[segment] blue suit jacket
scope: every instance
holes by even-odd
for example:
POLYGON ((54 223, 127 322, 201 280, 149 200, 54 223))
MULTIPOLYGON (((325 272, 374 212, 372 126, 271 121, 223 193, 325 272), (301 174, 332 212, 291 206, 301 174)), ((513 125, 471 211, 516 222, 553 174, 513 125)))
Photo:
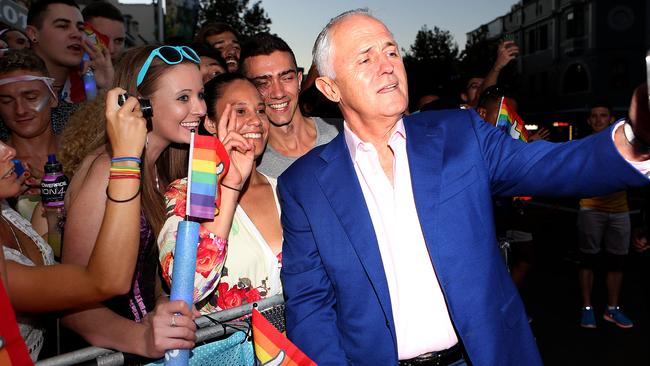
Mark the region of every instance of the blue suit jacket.
MULTIPOLYGON (((561 144, 554 144, 541 141, 530 144, 517 141, 484 122, 472 111, 457 110, 421 113, 404 119, 409 164, 416 207, 429 254, 445 297, 453 323, 473 365, 538 365, 541 360, 529 327, 520 297, 507 272, 495 239, 491 199, 492 195, 577 196, 594 196, 632 186, 645 184, 647 180, 620 157, 611 138, 611 130, 582 140, 561 144)), ((396 365, 397 349, 389 292, 373 226, 343 135, 343 133, 326 145, 316 148, 293 164, 279 179, 284 237, 282 277, 286 302, 287 334, 293 342, 320 365, 396 365)), ((422 303, 422 312, 428 311, 427 304, 422 303)))

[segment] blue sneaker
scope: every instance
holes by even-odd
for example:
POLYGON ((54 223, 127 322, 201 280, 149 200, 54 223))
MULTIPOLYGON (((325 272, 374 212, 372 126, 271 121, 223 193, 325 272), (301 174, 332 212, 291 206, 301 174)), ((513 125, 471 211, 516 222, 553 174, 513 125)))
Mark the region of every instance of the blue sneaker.
POLYGON ((594 311, 592 307, 591 306, 587 306, 582 308, 582 313, 580 326, 584 328, 589 328, 591 329, 596 328, 596 321, 594 311))
POLYGON ((617 325, 618 327, 628 329, 626 328, 631 328, 634 326, 632 321, 623 313, 619 306, 614 307, 616 308, 610 309, 608 308, 605 312, 603 316, 604 320, 611 322, 617 325))

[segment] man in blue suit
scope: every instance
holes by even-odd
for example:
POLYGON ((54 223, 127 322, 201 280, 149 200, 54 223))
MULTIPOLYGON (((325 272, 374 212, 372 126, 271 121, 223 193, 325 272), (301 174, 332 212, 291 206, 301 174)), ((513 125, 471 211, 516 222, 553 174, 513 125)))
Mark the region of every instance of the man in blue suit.
MULTIPOLYGON (((345 119, 345 131, 327 145, 316 148, 293 164, 279 179, 284 237, 282 278, 285 292, 287 333, 291 340, 320 365, 467 365, 540 365, 541 361, 518 294, 506 270, 496 245, 491 204, 491 195, 594 195, 648 182, 646 178, 620 156, 633 161, 647 160, 650 155, 631 134, 623 135, 623 127, 569 144, 553 144, 542 141, 530 145, 515 140, 481 120, 474 111, 460 110, 424 113, 402 118, 408 104, 406 76, 397 45, 390 31, 379 21, 360 9, 335 17, 318 36, 313 52, 320 76, 315 85, 329 99, 338 103, 345 119)), ((646 137, 649 133, 635 125, 630 131, 646 137)))

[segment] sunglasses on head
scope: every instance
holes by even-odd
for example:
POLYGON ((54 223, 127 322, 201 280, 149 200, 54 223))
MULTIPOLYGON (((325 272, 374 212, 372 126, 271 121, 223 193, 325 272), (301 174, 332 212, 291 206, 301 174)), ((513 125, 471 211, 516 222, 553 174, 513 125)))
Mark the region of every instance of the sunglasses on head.
POLYGON ((139 71, 136 82, 136 87, 139 87, 147 73, 149 68, 155 57, 157 57, 166 63, 166 64, 173 65, 181 63, 185 59, 186 59, 198 64, 200 63, 200 58, 192 48, 185 46, 161 46, 151 51, 151 52, 139 71))

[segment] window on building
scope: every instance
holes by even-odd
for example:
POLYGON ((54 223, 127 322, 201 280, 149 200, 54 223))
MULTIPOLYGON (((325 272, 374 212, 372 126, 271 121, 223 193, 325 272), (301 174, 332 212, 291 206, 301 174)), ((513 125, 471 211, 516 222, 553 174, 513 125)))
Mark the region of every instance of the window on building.
POLYGON ((562 86, 562 91, 566 94, 583 92, 588 91, 589 87, 589 78, 586 70, 583 65, 579 64, 571 64, 567 69, 564 75, 562 86))
POLYGON ((544 50, 548 48, 548 32, 549 32, 547 23, 543 25, 538 28, 539 40, 539 50, 544 50))
POLYGON ((565 20, 566 38, 569 39, 583 36, 585 32, 584 31, 585 26, 584 15, 584 11, 579 8, 575 8, 566 13, 565 20))
POLYGON ((530 54, 535 52, 538 50, 536 36, 536 29, 535 29, 528 31, 528 37, 527 48, 528 52, 526 53, 530 54))

